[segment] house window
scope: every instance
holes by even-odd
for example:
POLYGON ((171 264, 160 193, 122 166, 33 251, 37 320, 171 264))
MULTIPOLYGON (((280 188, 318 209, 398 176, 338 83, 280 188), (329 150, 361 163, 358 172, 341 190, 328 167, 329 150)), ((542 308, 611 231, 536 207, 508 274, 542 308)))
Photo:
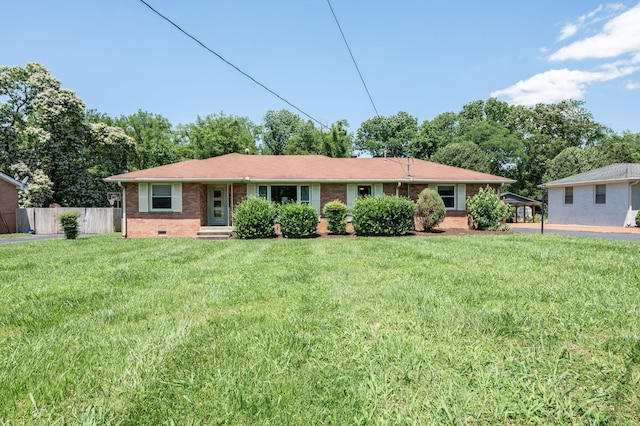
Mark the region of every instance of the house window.
POLYGON ((606 185, 596 185, 595 188, 595 204, 606 204, 606 185))
POLYGON ((290 186, 279 186, 271 185, 271 201, 278 203, 297 202, 297 186, 294 185, 290 186))
POLYGON ((448 186, 438 186, 437 191, 443 201, 446 208, 449 209, 455 209, 455 188, 452 184, 451 186, 447 185, 448 186))
POLYGON ((370 185, 358 185, 358 196, 360 197, 371 196, 372 194, 372 186, 370 185))
POLYGON ((568 205, 572 205, 573 203, 573 187, 565 187, 564 190, 564 204, 568 205))
POLYGON ((151 194, 151 206, 152 210, 172 210, 172 186, 169 184, 153 184, 151 194))
POLYGON ((303 204, 309 204, 310 202, 310 187, 307 185, 301 185, 300 188, 300 203, 303 204))
POLYGON ((265 185, 261 185, 259 186, 258 187, 258 196, 266 199, 268 198, 268 187, 265 185))

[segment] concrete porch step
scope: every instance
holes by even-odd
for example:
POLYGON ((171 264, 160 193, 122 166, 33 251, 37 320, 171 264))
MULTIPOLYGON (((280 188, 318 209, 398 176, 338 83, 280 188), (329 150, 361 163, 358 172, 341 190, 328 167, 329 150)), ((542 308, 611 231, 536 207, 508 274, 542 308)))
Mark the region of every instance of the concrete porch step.
POLYGON ((221 226, 202 226, 196 235, 196 239, 203 240, 216 240, 229 239, 231 236, 233 231, 233 227, 221 226))

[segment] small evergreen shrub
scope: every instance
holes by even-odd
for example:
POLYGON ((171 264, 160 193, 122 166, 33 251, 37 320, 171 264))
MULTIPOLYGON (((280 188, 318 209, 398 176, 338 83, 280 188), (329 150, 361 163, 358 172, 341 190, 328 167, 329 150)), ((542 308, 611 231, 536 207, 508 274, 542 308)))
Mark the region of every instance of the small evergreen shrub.
POLYGON ((294 202, 283 204, 279 207, 279 216, 280 230, 284 238, 305 238, 317 236, 318 214, 317 210, 312 205, 298 204, 294 202))
POLYGON ((80 213, 76 211, 72 211, 70 212, 62 213, 57 216, 64 231, 65 237, 67 239, 76 239, 79 231, 79 225, 78 220, 80 213))
POLYGON ((421 225, 424 231, 430 232, 444 220, 446 213, 446 209, 443 200, 437 191, 436 191, 427 188, 420 192, 416 206, 416 210, 415 214, 418 221, 421 225))
POLYGON ((338 199, 325 204, 323 208, 323 214, 327 221, 327 228, 332 233, 342 235, 346 234, 347 217, 348 213, 348 207, 338 199))
POLYGON ((640 227, 640 212, 639 210, 635 218, 635 222, 637 227, 640 227))
POLYGON ((274 220, 275 218, 275 209, 273 205, 264 198, 256 196, 250 196, 237 205, 233 216, 235 236, 240 239, 247 239, 270 238, 275 236, 274 220))
POLYGON ((467 211, 477 229, 484 230, 500 230, 501 222, 506 220, 511 214, 511 209, 508 204, 504 203, 500 200, 498 195, 491 187, 487 186, 486 188, 480 188, 479 193, 474 196, 467 199, 467 211))
POLYGON ((354 202, 352 223, 356 234, 360 235, 377 236, 402 236, 414 229, 414 225, 413 219, 415 208, 415 203, 408 198, 383 195, 378 195, 380 196, 359 198, 354 202))

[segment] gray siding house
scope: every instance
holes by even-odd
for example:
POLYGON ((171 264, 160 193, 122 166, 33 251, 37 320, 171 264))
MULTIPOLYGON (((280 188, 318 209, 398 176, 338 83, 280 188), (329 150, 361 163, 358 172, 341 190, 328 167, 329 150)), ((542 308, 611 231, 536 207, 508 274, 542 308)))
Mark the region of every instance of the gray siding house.
POLYGON ((640 164, 614 164, 597 169, 549 182, 543 185, 548 191, 548 224, 566 224, 612 226, 635 226, 635 217, 640 207, 640 164))

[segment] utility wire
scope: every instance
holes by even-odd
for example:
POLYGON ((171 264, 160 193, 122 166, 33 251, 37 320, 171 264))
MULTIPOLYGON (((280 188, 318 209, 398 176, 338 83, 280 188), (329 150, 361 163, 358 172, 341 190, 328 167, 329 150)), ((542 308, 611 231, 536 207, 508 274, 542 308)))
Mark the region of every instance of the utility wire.
POLYGON ((210 48, 198 39, 183 29, 170 19, 155 9, 144 0, 138 0, 145 5, 156 14, 168 22, 177 29, 212 54, 216 56, 221 60, 249 79, 293 108, 321 126, 326 129, 330 128, 307 113, 260 82, 245 72, 210 48))
POLYGON ((332 6, 330 0, 327 0, 327 3, 331 11, 337 25, 350 55, 359 76, 367 94, 375 112, 377 117, 379 114, 368 88, 362 75, 352 52, 350 48, 344 33, 339 22, 332 6))

